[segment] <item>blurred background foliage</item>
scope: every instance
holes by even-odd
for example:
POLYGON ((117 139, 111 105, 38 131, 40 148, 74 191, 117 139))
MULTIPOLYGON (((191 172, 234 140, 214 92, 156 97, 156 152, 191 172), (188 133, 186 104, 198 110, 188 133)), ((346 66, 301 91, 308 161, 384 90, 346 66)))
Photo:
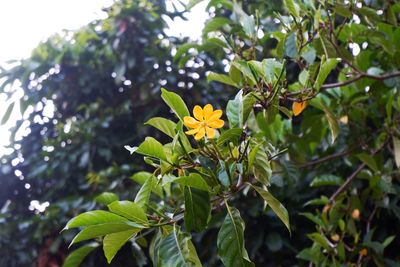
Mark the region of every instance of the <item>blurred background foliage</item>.
MULTIPOLYGON (((190 108, 196 103, 211 103, 215 106, 225 107, 227 101, 237 92, 234 87, 207 81, 206 71, 222 73, 235 55, 260 60, 270 57, 287 58, 287 82, 292 85, 297 82, 303 60, 294 51, 292 38, 282 40, 278 30, 280 26, 275 14, 287 12, 280 1, 243 0, 243 12, 257 15, 262 33, 255 46, 241 32, 240 23, 225 25, 229 19, 238 22, 229 1, 211 0, 208 9, 210 18, 204 29, 202 42, 192 43, 187 39, 167 36, 165 16, 172 18, 183 16, 182 11, 167 11, 164 0, 120 0, 107 10, 108 18, 96 21, 77 31, 51 37, 34 50, 30 58, 16 63, 12 69, 0 71, 3 80, 2 91, 11 96, 16 85, 25 91, 20 106, 23 117, 12 130, 12 153, 1 158, 0 179, 0 266, 60 266, 69 252, 68 245, 74 235, 74 231, 59 233, 67 221, 81 212, 103 207, 101 198, 114 196, 101 193, 110 191, 123 199, 132 199, 141 185, 130 176, 144 168, 139 157, 132 157, 122 147, 127 144, 137 144, 148 134, 162 140, 162 136, 142 124, 150 118, 159 115, 166 117, 169 111, 159 98, 161 86, 179 93, 190 108), (222 27, 226 39, 238 50, 229 52, 207 33, 222 27)), ((323 113, 312 108, 306 110, 304 116, 288 120, 283 118, 258 125, 275 146, 289 149, 287 155, 274 162, 271 190, 290 212, 292 235, 287 232, 271 211, 263 211, 263 204, 254 196, 239 196, 234 200, 246 224, 246 245, 250 256, 258 266, 306 266, 313 257, 320 257, 315 248, 318 236, 306 236, 328 223, 332 237, 340 226, 339 219, 327 223, 320 206, 312 204, 327 204, 323 196, 330 196, 360 162, 366 162, 369 168, 362 171, 351 192, 342 199, 335 215, 346 225, 340 231, 353 233, 364 243, 348 249, 354 251, 352 258, 357 258, 361 247, 366 247, 373 258, 371 264, 398 267, 400 239, 386 239, 400 234, 399 173, 390 150, 373 158, 364 153, 385 137, 382 129, 390 124, 388 117, 399 120, 399 78, 383 81, 361 80, 341 91, 335 89, 326 93, 331 99, 329 106, 341 118, 340 133, 334 147, 330 145, 329 127, 323 113), (360 211, 360 218, 351 215, 354 208, 360 211), (368 95, 361 92, 367 85, 371 90, 368 95), (330 160, 329 155, 338 155, 330 160)), ((326 4, 339 15, 335 19, 337 24, 349 22, 355 11, 362 24, 346 24, 338 34, 342 52, 358 67, 375 75, 399 69, 399 4, 394 1, 385 2, 382 21, 372 14, 383 7, 382 1, 368 1, 364 9, 346 10, 332 4, 326 4), (370 42, 357 56, 353 56, 346 45, 350 42, 370 42), (382 23, 370 39, 366 39, 362 29, 378 23, 382 23)), ((207 266, 221 266, 216 251, 216 235, 224 214, 216 213, 207 232, 193 235, 193 240, 203 264, 207 266)), ((110 266, 152 266, 145 248, 149 240, 143 239, 141 244, 126 244, 110 266)), ((84 266, 107 266, 102 250, 97 248, 84 262, 84 266)), ((340 64, 326 81, 335 83, 345 64, 340 64)), ((311 59, 322 50, 321 43, 312 39, 311 59)), ((302 1, 303 7, 311 5, 311 1, 302 1)), ((283 24, 288 16, 279 18, 283 24)), ((290 108, 289 101, 283 104, 290 108)))

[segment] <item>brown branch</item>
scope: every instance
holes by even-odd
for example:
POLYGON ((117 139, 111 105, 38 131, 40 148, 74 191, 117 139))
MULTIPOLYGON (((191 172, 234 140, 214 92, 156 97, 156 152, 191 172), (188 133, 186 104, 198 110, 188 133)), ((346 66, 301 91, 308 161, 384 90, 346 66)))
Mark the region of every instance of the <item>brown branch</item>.
MULTIPOLYGON (((352 182, 356 177, 363 169, 366 165, 365 163, 362 163, 351 175, 347 177, 345 181, 332 195, 329 200, 330 203, 333 203, 337 197, 339 195, 344 191, 346 190, 348 186, 350 186, 352 182)), ((380 147, 371 153, 371 156, 373 156, 383 149, 387 143, 388 141, 388 139, 384 141, 380 147)))
MULTIPOLYGON (((322 91, 333 88, 340 87, 353 83, 363 78, 368 78, 378 80, 384 80, 400 76, 400 71, 396 71, 396 72, 389 73, 382 75, 377 76, 375 75, 371 75, 367 73, 362 73, 358 74, 352 78, 345 81, 338 82, 334 83, 325 84, 321 86, 320 91, 322 91)), ((302 90, 294 92, 290 92, 283 96, 281 97, 284 99, 288 99, 294 101, 299 100, 293 97, 307 93, 313 91, 313 88, 307 88, 302 90)), ((318 92, 316 92, 316 94, 311 97, 311 98, 315 96, 318 92)), ((303 99, 301 100, 305 100, 307 99, 303 99)))
POLYGON ((322 163, 326 162, 339 157, 345 156, 351 153, 355 148, 354 148, 334 154, 329 155, 325 157, 310 161, 299 166, 297 167, 301 168, 304 168, 322 163))

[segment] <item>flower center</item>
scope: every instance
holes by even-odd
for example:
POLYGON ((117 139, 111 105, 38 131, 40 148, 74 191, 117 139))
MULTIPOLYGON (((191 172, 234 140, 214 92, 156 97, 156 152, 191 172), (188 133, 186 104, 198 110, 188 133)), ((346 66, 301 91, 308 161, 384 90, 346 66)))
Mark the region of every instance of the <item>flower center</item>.
POLYGON ((200 123, 200 127, 206 127, 207 125, 208 124, 204 121, 200 123))

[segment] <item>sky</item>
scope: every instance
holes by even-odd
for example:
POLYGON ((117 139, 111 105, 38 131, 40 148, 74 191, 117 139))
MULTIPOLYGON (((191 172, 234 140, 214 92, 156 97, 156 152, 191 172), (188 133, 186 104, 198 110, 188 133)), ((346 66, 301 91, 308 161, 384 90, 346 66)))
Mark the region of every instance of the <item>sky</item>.
MULTIPOLYGON (((4 66, 8 60, 21 59, 29 57, 32 51, 40 41, 43 41, 54 33, 59 32, 65 29, 70 30, 76 30, 94 20, 104 18, 106 15, 101 8, 109 6, 113 3, 113 0, 0 0, 0 66, 4 66)), ((199 38, 206 17, 205 8, 208 1, 204 1, 193 8, 191 14, 187 16, 190 20, 185 22, 180 19, 176 21, 167 21, 171 30, 167 32, 176 36, 189 36, 193 39, 199 38)), ((21 117, 16 106, 9 121, 4 125, 0 125, 0 156, 7 152, 4 147, 9 143, 9 129, 14 125, 16 120, 21 117)), ((4 95, 0 94, 0 119, 2 118, 7 106, 4 95)), ((167 6, 171 6, 172 0, 166 0, 167 6)), ((21 97, 21 93, 18 94, 14 97, 21 97)))

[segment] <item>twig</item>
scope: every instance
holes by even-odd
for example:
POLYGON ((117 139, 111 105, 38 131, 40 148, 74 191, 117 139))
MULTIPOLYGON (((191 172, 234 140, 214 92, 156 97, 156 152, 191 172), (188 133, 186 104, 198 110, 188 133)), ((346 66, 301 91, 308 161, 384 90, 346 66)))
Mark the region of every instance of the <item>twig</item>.
MULTIPOLYGON (((365 163, 362 163, 345 181, 334 193, 330 198, 328 202, 333 203, 339 194, 340 194, 347 189, 347 187, 351 184, 354 179, 362 170, 366 165, 365 163)), ((371 155, 372 156, 373 156, 383 149, 387 143, 388 141, 388 139, 386 139, 379 148, 372 152, 371 155)))
MULTIPOLYGON (((375 75, 371 75, 367 73, 362 73, 358 74, 351 79, 344 81, 333 83, 325 84, 321 86, 320 91, 320 92, 329 89, 333 88, 340 87, 353 83, 363 78, 368 78, 378 80, 384 80, 400 76, 400 71, 396 71, 396 72, 389 73, 382 75, 377 76, 375 75)), ((313 88, 307 88, 299 91, 294 92, 290 92, 280 98, 284 99, 288 99, 293 101, 297 100, 296 98, 292 98, 292 97, 304 94, 313 90, 313 88)))

